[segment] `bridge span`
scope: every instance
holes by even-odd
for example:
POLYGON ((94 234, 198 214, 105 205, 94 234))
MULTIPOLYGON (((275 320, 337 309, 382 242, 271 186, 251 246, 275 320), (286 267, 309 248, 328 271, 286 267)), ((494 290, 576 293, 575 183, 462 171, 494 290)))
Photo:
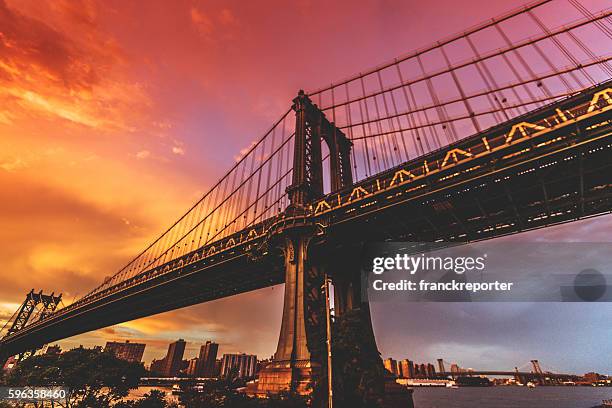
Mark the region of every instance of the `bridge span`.
POLYGON ((267 219, 247 230, 234 234, 132 278, 66 307, 1 340, 2 351, 10 355, 56 340, 141 317, 282 283, 284 279, 281 257, 270 245, 270 240, 285 229, 298 226, 315 230, 314 247, 333 242, 335 252, 343 245, 350 249, 366 236, 373 240, 446 241, 472 241, 486 239, 607 213, 611 210, 610 111, 612 106, 604 96, 612 93, 607 83, 557 103, 409 162, 323 198, 301 215, 284 214, 267 219), (571 112, 573 119, 564 122, 559 119, 557 110, 571 112), (539 125, 547 121, 555 124, 550 127, 539 125))

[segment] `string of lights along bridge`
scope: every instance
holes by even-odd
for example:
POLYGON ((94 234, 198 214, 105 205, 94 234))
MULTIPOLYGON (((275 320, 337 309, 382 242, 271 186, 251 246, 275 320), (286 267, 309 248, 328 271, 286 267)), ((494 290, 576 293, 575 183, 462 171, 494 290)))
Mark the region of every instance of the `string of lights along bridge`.
POLYGON ((325 364, 321 356, 321 299, 314 295, 325 273, 333 279, 336 314, 355 309, 364 311, 364 324, 369 327, 369 310, 360 299, 358 266, 351 275, 337 271, 339 263, 347 269, 354 246, 370 240, 459 241, 480 240, 609 213, 612 208, 610 197, 610 112, 612 108, 611 17, 605 2, 585 6, 577 0, 541 0, 525 6, 383 64, 316 90, 300 91, 287 111, 237 159, 227 173, 196 203, 136 257, 80 299, 23 324, 23 313, 16 313, 0 343, 0 354, 4 357, 36 349, 45 343, 116 323, 285 282, 285 299, 280 339, 274 362, 260 380, 260 392, 274 392, 287 387, 299 388, 325 364))

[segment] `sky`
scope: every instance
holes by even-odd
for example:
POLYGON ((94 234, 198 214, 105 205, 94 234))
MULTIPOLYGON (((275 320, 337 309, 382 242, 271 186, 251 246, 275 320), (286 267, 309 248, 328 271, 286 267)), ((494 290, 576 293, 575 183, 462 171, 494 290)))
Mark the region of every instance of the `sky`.
MULTIPOLYGON (((236 156, 283 114, 299 89, 315 89, 457 32, 521 4, 504 0, 368 1, 207 1, 139 2, 80 0, 0 0, 0 259, 0 320, 10 317, 30 289, 62 292, 67 303, 82 295, 118 269, 177 218, 233 164, 236 156)), ((442 305, 372 304, 372 312, 379 347, 383 355, 429 362, 440 356, 466 367, 488 368, 520 366, 536 357, 543 365, 574 372, 611 372, 611 305, 442 305), (521 329, 510 329, 503 319, 513 319, 521 329)), ((147 342, 144 361, 162 357, 169 342, 181 337, 189 341, 186 356, 194 356, 199 345, 209 338, 220 343, 220 352, 251 352, 265 359, 274 352, 280 325, 283 285, 125 323, 61 341, 63 348, 127 339, 147 342)), ((610 216, 521 235, 521 239, 546 240, 610 241, 611 220, 610 216)))

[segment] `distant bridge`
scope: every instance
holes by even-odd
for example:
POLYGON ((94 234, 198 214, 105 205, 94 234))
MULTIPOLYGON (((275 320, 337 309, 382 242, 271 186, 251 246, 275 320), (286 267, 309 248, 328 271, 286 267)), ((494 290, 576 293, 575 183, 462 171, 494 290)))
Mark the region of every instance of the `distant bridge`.
POLYGON ((573 374, 555 373, 544 372, 544 373, 509 371, 491 371, 483 370, 485 371, 478 370, 473 371, 454 372, 442 372, 437 374, 441 376, 451 377, 470 376, 506 376, 511 377, 534 378, 544 378, 568 380, 576 380, 582 378, 581 376, 573 374))
POLYGON ((445 371, 445 363, 442 359, 438 359, 438 367, 440 370, 437 375, 445 377, 450 377, 455 378, 463 376, 507 376, 514 377, 524 383, 535 380, 541 383, 548 381, 554 382, 563 381, 577 381, 583 377, 574 374, 556 373, 542 370, 538 360, 531 360, 529 364, 533 367, 531 371, 519 371, 518 367, 511 371, 481 370, 466 369, 459 367, 457 370, 445 371))

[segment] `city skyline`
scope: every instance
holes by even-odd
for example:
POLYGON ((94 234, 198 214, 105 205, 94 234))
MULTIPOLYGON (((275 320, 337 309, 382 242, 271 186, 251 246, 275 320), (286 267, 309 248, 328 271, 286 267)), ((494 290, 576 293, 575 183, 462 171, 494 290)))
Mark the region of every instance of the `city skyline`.
MULTIPOLYGON (((232 359, 238 359, 242 357, 255 358, 254 363, 248 363, 248 372, 255 369, 255 364, 267 359, 259 359, 257 355, 246 352, 232 353, 218 353, 218 344, 207 339, 204 343, 196 343, 195 347, 199 345, 200 354, 192 357, 183 354, 179 361, 190 363, 195 360, 198 366, 192 368, 196 371, 190 374, 200 377, 213 377, 218 375, 224 376, 224 364, 235 364, 232 359), (210 361, 213 363, 211 369, 212 375, 198 374, 198 370, 202 370, 201 366, 202 356, 207 360, 209 356, 206 351, 210 346, 214 350, 210 361), (221 363, 218 367, 214 365, 221 363)), ((395 374, 407 372, 407 366, 413 363, 417 370, 421 367, 426 367, 427 373, 454 372, 462 372, 467 373, 474 371, 493 370, 492 368, 484 369, 478 366, 465 366, 458 360, 453 359, 447 360, 440 358, 430 361, 426 359, 387 356, 381 355, 385 368, 395 374)), ((147 344, 135 343, 127 341, 108 341, 103 350, 112 352, 119 358, 131 361, 141 362, 148 368, 151 362, 141 361, 142 352, 147 344), (120 350, 122 346, 131 346, 132 350, 120 350), (136 358, 132 358, 135 354, 136 358)), ((518 363, 511 367, 497 367, 494 371, 512 371, 517 370, 527 372, 545 372, 558 373, 539 363, 538 359, 518 363), (534 361, 538 368, 535 370, 534 361)), ((598 372, 593 370, 582 372, 569 372, 560 374, 572 374, 579 375, 591 373, 595 373, 607 376, 612 376, 611 372, 607 371, 598 372)), ((65 351, 60 346, 53 344, 42 351, 46 353, 59 353, 65 351)), ((185 348, 188 343, 183 339, 179 339, 174 342, 168 343, 168 350, 164 358, 169 355, 175 343, 185 343, 185 348)), ((181 370, 187 372, 192 369, 189 364, 188 369, 181 370)), ((152 361, 159 361, 164 359, 153 358, 152 361)))
MULTIPOLYGON (((0 132, 4 137, 0 157, 0 196, 3 200, 1 241, 7 243, 0 251, 7 264, 0 295, 0 319, 8 319, 32 287, 64 293, 66 304, 86 293, 130 259, 198 198, 235 161, 237 152, 248 147, 286 107, 299 88, 313 88, 351 74, 356 66, 365 68, 446 36, 519 5, 515 2, 472 1, 462 6, 440 1, 440 7, 396 4, 398 11, 391 13, 373 2, 343 18, 360 22, 334 37, 322 36, 338 23, 327 15, 308 33, 321 39, 305 50, 306 62, 289 48, 306 39, 299 34, 261 28, 260 19, 284 22, 291 18, 306 26, 322 3, 298 2, 267 17, 233 3, 182 2, 170 10, 161 4, 146 10, 124 4, 21 2, 0 0, 0 26, 9 27, 7 36, 16 46, 0 58, 0 100, 5 103, 0 113, 0 132), (361 40, 361 53, 347 51, 342 44, 361 40), (414 19, 398 33, 389 28, 409 16, 414 19), (51 41, 52 49, 30 52, 46 37, 51 41), (222 137, 224 142, 217 154, 210 154, 222 137), (139 27, 124 23, 129 19, 143 21, 139 27), (251 70, 238 69, 249 62, 251 70)), ((493 362, 536 358, 567 371, 606 365, 599 356, 612 353, 606 319, 612 312, 610 305, 460 305, 372 304, 378 346, 383 355, 401 355, 404 349, 417 349, 424 360, 448 350, 465 361, 493 362), (563 326, 569 317, 576 321, 571 330, 563 326), (555 336, 557 344, 547 345, 546 336, 555 336), (507 321, 514 320, 516 327, 508 328, 507 321)), ((283 286, 278 286, 130 322, 61 341, 62 347, 99 344, 113 339, 147 343, 143 359, 150 362, 173 339, 186 339, 185 357, 197 355, 196 339, 210 338, 232 353, 247 349, 260 356, 272 355, 278 339, 283 286)), ((508 239, 610 241, 611 216, 533 232, 508 239)))
MULTIPOLYGON (((185 341, 185 350, 196 350, 195 354, 188 352, 184 352, 182 359, 186 361, 201 357, 205 351, 206 347, 210 345, 213 347, 213 361, 218 360, 224 355, 257 355, 246 350, 222 352, 222 345, 211 340, 189 342, 184 339, 180 338, 160 344, 160 348, 164 351, 155 354, 151 353, 149 358, 136 359, 147 366, 154 360, 159 360, 164 357, 167 353, 168 346, 177 341, 185 341)), ((116 354, 119 358, 126 359, 126 355, 134 353, 129 350, 122 350, 118 352, 115 350, 123 346, 134 346, 138 348, 135 352, 137 356, 141 354, 140 352, 146 350, 149 344, 145 342, 140 343, 131 339, 114 339, 106 342, 105 351, 108 350, 116 354)), ((56 342, 48 346, 54 348, 57 346, 62 350, 68 350, 59 345, 64 341, 56 342)), ((93 344, 92 347, 97 347, 102 345, 93 344)), ((84 346, 79 344, 77 347, 84 346)))

